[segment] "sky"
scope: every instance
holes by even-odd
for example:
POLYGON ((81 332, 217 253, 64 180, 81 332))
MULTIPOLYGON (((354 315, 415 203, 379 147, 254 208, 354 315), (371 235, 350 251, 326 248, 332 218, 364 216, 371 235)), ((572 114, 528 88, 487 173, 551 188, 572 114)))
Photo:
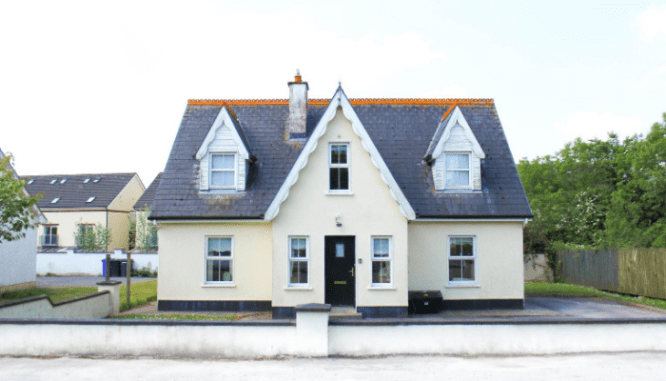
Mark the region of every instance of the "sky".
POLYGON ((14 155, 14 167, 20 175, 126 172, 137 172, 146 186, 164 169, 188 99, 285 99, 297 68, 309 85, 309 98, 331 98, 340 82, 349 98, 493 98, 515 160, 554 154, 575 139, 605 139, 612 130, 622 138, 647 133, 666 111, 666 1, 616 3, 588 1, 533 2, 529 1, 264 1, 58 1, 2 1, 0 10, 0 149, 14 155))

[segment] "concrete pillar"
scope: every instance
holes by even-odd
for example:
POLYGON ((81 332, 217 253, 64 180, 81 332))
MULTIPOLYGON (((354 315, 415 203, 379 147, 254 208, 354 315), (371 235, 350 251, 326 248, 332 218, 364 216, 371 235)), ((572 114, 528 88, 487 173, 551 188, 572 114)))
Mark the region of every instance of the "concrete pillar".
POLYGON ((119 314, 120 300, 120 289, 122 282, 120 281, 103 281, 97 283, 98 287, 98 291, 104 291, 108 290, 110 293, 109 308, 109 312, 108 316, 111 316, 119 314))
POLYGON ((304 305, 299 305, 295 307, 296 315, 296 324, 297 338, 296 355, 305 356, 328 357, 328 346, 329 340, 328 327, 331 305, 327 304, 306 304, 304 305))

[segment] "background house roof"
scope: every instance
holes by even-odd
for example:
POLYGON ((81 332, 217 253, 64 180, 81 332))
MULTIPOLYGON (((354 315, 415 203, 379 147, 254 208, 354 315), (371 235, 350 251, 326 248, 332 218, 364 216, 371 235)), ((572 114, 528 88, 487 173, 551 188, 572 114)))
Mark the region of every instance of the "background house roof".
POLYGON ((159 186, 160 182, 163 172, 160 172, 145 191, 139 200, 135 204, 133 208, 136 210, 143 209, 151 207, 155 197, 155 195, 159 186))
MULTIPOLYGON (((354 109, 400 187, 416 213, 417 218, 530 218, 531 212, 493 102, 487 99, 350 99, 354 109), (481 164, 482 174, 482 192, 435 192, 431 167, 423 161, 442 118, 455 105, 459 106, 486 155, 481 164)), ((196 100, 189 102, 156 195, 151 217, 158 219, 197 219, 262 218, 304 146, 284 139, 288 110, 288 100, 196 100), (257 160, 250 167, 246 192, 230 195, 199 194, 198 179, 199 162, 195 159, 195 155, 222 106, 228 106, 242 127, 249 146, 257 160)), ((329 100, 308 100, 306 134, 308 139, 328 104, 329 100)))
POLYGON ((134 176, 139 176, 135 173, 106 173, 102 174, 85 174, 21 176, 27 181, 26 190, 33 195, 44 194, 37 205, 44 211, 51 209, 83 209, 108 207, 134 176), (51 202, 58 197, 61 198, 55 203, 51 202), (95 197, 91 202, 87 202, 91 197, 95 197))

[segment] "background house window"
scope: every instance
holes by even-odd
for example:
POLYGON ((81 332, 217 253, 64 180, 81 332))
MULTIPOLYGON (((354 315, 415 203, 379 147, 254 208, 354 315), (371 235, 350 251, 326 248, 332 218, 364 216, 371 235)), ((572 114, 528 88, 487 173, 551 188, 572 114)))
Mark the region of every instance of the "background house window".
POLYGON ((290 244, 289 266, 290 276, 290 285, 308 285, 308 266, 309 258, 307 237, 290 237, 290 244))
POLYGON ((45 246, 58 246, 58 226, 56 225, 45 225, 44 228, 44 234, 42 240, 42 245, 45 246))
POLYGON ((232 282, 233 280, 232 272, 233 268, 233 263, 232 238, 207 238, 206 267, 206 281, 211 282, 232 282))
POLYGON ((449 282, 472 282, 476 281, 475 274, 475 237, 449 237, 449 282))
POLYGON ((377 285, 381 284, 385 285, 391 283, 391 263, 392 259, 391 250, 391 242, 389 237, 378 237, 373 238, 372 265, 372 283, 377 285))
POLYGON ((235 154, 212 154, 210 162, 211 163, 210 184, 212 188, 234 188, 236 183, 235 168, 235 154))
POLYGON ((349 190, 349 171, 348 144, 332 144, 330 147, 330 158, 329 162, 330 180, 329 184, 330 186, 329 190, 349 190))
POLYGON ((446 187, 466 187, 470 185, 470 153, 445 153, 445 169, 446 173, 445 175, 446 187))

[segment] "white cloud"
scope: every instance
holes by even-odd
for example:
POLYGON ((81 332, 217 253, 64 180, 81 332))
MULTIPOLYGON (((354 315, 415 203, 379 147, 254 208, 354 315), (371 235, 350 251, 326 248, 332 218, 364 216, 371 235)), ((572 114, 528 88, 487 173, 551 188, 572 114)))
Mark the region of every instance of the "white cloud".
POLYGON ((666 6, 660 7, 652 7, 639 14, 634 21, 638 27, 642 37, 649 40, 653 40, 662 38, 666 38, 666 6))
POLYGON ((639 117, 627 116, 606 112, 587 111, 570 114, 565 120, 555 123, 555 130, 558 136, 562 138, 562 148, 564 143, 572 141, 579 137, 584 141, 596 138, 604 140, 608 137, 608 133, 613 132, 617 134, 620 139, 639 133, 644 133, 649 125, 639 117))

